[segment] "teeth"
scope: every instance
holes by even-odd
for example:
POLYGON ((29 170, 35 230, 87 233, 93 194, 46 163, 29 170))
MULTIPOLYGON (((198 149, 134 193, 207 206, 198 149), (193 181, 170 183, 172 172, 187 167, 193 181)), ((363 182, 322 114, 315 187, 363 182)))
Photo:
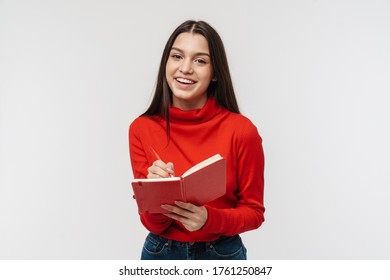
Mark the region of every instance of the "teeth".
POLYGON ((176 80, 182 83, 191 84, 192 84, 195 82, 184 78, 176 78, 176 80))

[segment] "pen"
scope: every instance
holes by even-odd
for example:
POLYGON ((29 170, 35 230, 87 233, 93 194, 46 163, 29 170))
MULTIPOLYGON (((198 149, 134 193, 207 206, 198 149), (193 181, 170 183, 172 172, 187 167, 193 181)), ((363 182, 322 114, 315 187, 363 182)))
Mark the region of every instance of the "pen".
MULTIPOLYGON (((150 149, 157 159, 162 161, 161 157, 159 156, 152 146, 149 146, 150 149)), ((169 173, 169 177, 174 177, 172 173, 169 173)), ((171 170, 169 169, 169 171, 173 171, 171 170)))

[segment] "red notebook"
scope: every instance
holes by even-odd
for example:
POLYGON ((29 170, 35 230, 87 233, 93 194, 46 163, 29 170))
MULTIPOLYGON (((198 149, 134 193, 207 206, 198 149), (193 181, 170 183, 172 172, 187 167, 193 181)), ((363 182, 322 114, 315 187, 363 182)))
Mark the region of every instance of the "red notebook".
POLYGON ((226 160, 217 154, 194 166, 188 170, 180 177, 153 179, 133 179, 132 185, 139 212, 142 213, 164 213, 169 212, 159 207, 163 204, 169 204, 174 205, 174 201, 190 202, 198 206, 203 205, 222 196, 226 193, 226 160))

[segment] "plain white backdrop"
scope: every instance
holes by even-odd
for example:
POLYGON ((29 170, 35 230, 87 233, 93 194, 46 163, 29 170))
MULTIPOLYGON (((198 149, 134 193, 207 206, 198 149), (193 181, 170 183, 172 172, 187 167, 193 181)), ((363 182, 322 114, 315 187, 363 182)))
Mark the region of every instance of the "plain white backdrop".
POLYGON ((236 92, 242 112, 254 122, 263 138, 266 158, 266 182, 265 189, 266 221, 260 229, 243 234, 250 259, 390 259, 390 124, 390 35, 390 1, 324 1, 320 0, 278 1, 229 1, 223 0, 167 1, 94 1, 90 0, 44 1, 0 0, 0 259, 138 259, 146 233, 139 220, 130 185, 132 177, 128 148, 128 127, 132 120, 146 109, 153 91, 163 47, 174 28, 187 19, 202 19, 214 26, 224 40, 236 92))

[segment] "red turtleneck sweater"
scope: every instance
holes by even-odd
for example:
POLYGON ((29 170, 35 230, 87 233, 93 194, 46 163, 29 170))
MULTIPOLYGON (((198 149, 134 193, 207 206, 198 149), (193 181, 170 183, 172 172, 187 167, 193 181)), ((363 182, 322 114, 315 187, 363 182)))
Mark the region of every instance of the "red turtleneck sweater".
POLYGON ((185 229, 182 224, 161 214, 140 214, 141 222, 149 231, 169 239, 185 242, 213 241, 222 236, 232 236, 250 230, 258 228, 264 220, 263 192, 264 188, 264 156, 262 146, 262 140, 256 128, 251 121, 242 115, 231 112, 218 106, 213 98, 210 98, 202 109, 183 111, 177 108, 170 108, 170 141, 167 140, 165 120, 158 117, 140 117, 134 120, 129 129, 130 155, 134 178, 146 178, 148 173, 147 169, 156 160, 155 156, 151 151, 151 146, 165 162, 173 162, 176 176, 182 175, 187 169, 213 155, 218 153, 227 160, 227 190, 225 195, 218 199, 205 205, 208 212, 208 219, 206 223, 200 230, 191 232, 185 229))

